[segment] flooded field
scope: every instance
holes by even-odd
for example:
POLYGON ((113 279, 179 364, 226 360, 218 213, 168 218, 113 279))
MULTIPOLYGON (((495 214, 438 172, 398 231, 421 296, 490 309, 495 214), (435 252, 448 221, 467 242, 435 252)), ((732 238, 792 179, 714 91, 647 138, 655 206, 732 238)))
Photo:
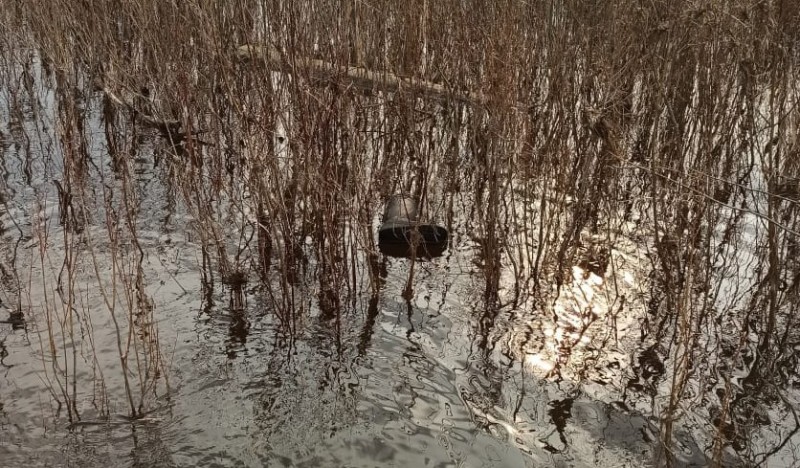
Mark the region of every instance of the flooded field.
POLYGON ((799 466, 800 261, 800 153, 797 73, 800 9, 778 2, 680 3, 623 1, 592 10, 583 2, 377 2, 163 1, 141 6, 109 1, 69 6, 34 0, 25 8, 0 4, 0 114, 0 466, 171 467, 195 466, 386 467, 799 466), (438 248, 390 250, 379 244, 379 230, 409 214, 383 219, 387 202, 411 200, 429 231, 403 225, 411 237, 448 234, 438 248))

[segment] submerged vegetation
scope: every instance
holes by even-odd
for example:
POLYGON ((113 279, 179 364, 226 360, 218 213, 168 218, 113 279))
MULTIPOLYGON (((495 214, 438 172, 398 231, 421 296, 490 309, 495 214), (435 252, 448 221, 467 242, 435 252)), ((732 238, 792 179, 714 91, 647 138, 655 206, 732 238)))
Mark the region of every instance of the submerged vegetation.
POLYGON ((420 296, 458 303, 470 331, 466 339, 484 367, 506 376, 479 396, 461 396, 476 428, 503 426, 523 453, 561 453, 551 442, 538 447, 520 436, 528 378, 570 389, 545 412, 566 447, 565 424, 585 394, 630 415, 644 415, 654 464, 682 465, 685 434, 691 433, 710 465, 796 464, 800 329, 796 312, 800 305, 800 149, 797 69, 800 52, 800 3, 791 0, 657 1, 326 1, 212 0, 135 2, 30 0, 0 5, 0 142, 3 147, 0 187, 2 301, 12 324, 28 323, 43 386, 71 426, 114 419, 146 420, 172 393, 170 348, 163 338, 163 305, 191 291, 182 281, 187 270, 197 276, 206 306, 226 293, 232 333, 246 341, 246 316, 255 303, 275 321, 275 348, 288 357, 317 317, 335 334, 330 353, 345 353, 349 328, 360 323, 354 354, 365 355, 387 287, 386 261, 374 241, 385 201, 398 192, 418 198, 426 219, 436 219, 453 234, 444 260, 403 260, 406 276, 398 280, 409 312, 420 296), (416 279, 428 269, 458 264, 469 274, 434 293, 416 279), (196 248, 191 261, 171 271, 164 264, 181 253, 167 234, 177 232, 196 248), (96 346, 98 336, 113 331, 113 348, 96 346), (158 296, 164 283, 176 286, 176 296, 158 296), (152 206, 168 206, 164 219, 154 219, 152 206))

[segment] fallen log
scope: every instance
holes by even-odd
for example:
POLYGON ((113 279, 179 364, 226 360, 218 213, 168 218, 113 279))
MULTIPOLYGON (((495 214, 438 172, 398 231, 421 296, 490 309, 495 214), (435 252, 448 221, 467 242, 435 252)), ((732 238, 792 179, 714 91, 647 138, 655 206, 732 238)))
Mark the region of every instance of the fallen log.
POLYGON ((157 129, 165 136, 175 137, 181 135, 181 121, 170 119, 160 119, 150 115, 138 108, 133 104, 125 100, 104 85, 100 85, 99 88, 110 101, 117 106, 129 110, 140 122, 149 127, 157 129))
POLYGON ((414 78, 402 77, 389 72, 378 72, 362 67, 337 65, 323 60, 301 57, 294 57, 291 61, 272 46, 254 45, 242 45, 236 49, 236 58, 242 61, 263 62, 271 69, 286 72, 292 72, 299 68, 308 73, 312 78, 332 83, 344 83, 365 91, 405 92, 442 101, 454 101, 472 104, 483 104, 486 100, 482 94, 471 92, 462 93, 448 88, 442 84, 414 78))

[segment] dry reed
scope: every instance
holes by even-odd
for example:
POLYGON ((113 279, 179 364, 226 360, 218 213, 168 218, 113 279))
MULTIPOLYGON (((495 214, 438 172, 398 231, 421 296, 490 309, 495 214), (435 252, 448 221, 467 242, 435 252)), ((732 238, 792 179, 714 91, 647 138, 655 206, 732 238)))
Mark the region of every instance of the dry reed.
MULTIPOLYGON (((371 229, 382 199, 400 190, 419 197, 430 214, 447 222, 466 217, 478 248, 483 297, 480 323, 491 329, 500 310, 532 297, 538 305, 559 294, 573 266, 583 262, 602 273, 609 267, 603 255, 623 232, 641 232, 653 266, 641 342, 670 363, 669 392, 653 403, 661 417, 661 441, 668 461, 675 427, 692 401, 713 398, 713 460, 720 465, 724 447, 733 446, 746 461, 761 462, 767 455, 747 446, 750 432, 759 428, 758 409, 771 402, 794 414, 781 389, 793 371, 800 266, 796 262, 800 189, 796 66, 800 41, 800 7, 793 1, 617 2, 430 1, 314 2, 251 1, 55 2, 35 0, 2 7, 3 23, 12 26, 2 46, 4 60, 22 65, 21 84, 28 78, 31 54, 41 54, 42 66, 56 75, 64 172, 59 188, 66 255, 59 313, 62 334, 75 337, 75 239, 92 221, 104 226, 114 262, 111 287, 95 272, 109 311, 124 310, 128 326, 119 328, 119 353, 132 416, 143 412, 143 399, 162 370, 151 303, 143 289, 142 250, 137 241, 137 200, 128 175, 137 134, 155 129, 163 135, 176 189, 196 221, 205 287, 223 283, 239 295, 252 270, 289 334, 301 326, 309 306, 304 297, 314 290, 319 310, 337 326, 359 297, 361 272, 367 270, 372 298, 382 283, 371 229), (105 220, 85 220, 89 157, 82 135, 87 125, 76 103, 102 101, 108 152, 114 163, 114 181, 102 181, 105 220), (272 52, 267 62, 241 61, 244 44, 257 44, 272 52), (740 255, 746 249, 758 258, 751 276, 742 277, 740 255), (745 389, 733 386, 731 373, 706 370, 746 368, 745 389), (501 294, 503 271, 513 272, 512 300, 501 294), (586 261, 590 237, 601 247, 586 261), (132 367, 139 380, 137 389, 127 380, 132 367), (744 362, 747 349, 756 349, 754 361, 744 362), (763 388, 763 397, 746 396, 754 388, 763 388)), ((77 391, 70 356, 51 346, 53 396, 68 402, 77 391)), ((11 99, 30 99, 34 92, 14 88, 11 99)))

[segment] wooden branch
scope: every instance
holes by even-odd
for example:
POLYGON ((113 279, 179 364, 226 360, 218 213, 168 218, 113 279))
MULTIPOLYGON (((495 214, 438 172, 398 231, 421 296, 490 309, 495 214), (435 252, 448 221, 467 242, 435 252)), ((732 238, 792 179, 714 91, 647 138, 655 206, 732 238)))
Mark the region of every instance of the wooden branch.
POLYGON ((362 67, 336 65, 322 60, 300 57, 291 62, 272 46, 250 45, 242 45, 236 51, 236 57, 242 61, 257 61, 264 62, 269 68, 280 71, 291 72, 298 67, 309 73, 313 78, 333 83, 345 83, 366 91, 407 92, 442 101, 455 101, 473 104, 482 104, 487 100, 481 93, 461 93, 447 88, 441 84, 420 79, 403 77, 387 72, 378 72, 362 67))
POLYGON ((160 119, 147 114, 132 104, 119 97, 105 85, 101 85, 100 90, 116 105, 128 109, 145 125, 159 130, 162 134, 173 137, 180 137, 181 122, 177 120, 165 119, 160 119))

